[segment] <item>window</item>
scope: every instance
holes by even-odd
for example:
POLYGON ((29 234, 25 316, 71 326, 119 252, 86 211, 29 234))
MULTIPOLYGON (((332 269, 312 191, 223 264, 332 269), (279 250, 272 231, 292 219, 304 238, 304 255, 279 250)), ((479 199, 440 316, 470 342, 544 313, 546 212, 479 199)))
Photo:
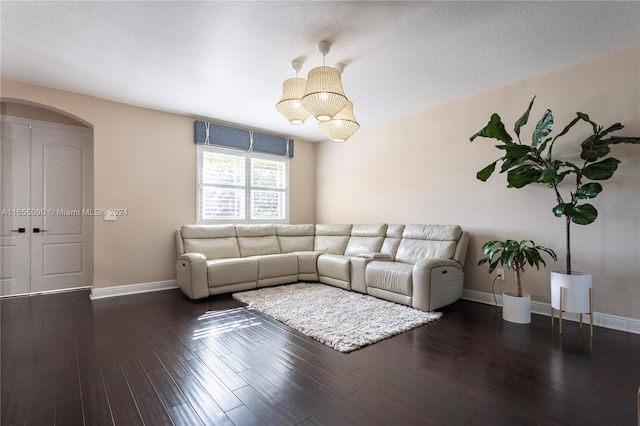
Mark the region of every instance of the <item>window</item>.
POLYGON ((198 145, 198 178, 197 219, 198 223, 286 223, 288 219, 289 178, 288 174, 289 158, 224 149, 198 145))

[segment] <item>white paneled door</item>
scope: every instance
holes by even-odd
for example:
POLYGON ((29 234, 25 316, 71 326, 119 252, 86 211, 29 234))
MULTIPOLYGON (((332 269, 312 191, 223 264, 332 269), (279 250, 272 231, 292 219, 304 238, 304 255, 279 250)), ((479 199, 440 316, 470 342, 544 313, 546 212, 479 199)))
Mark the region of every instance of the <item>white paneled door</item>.
POLYGON ((27 124, 19 123, 8 123, 3 117, 0 128, 1 148, 0 152, 1 164, 1 200, 2 214, 0 218, 0 295, 24 294, 30 292, 30 282, 29 236, 27 232, 30 224, 29 217, 18 213, 28 209, 30 204, 28 188, 24 188, 24 183, 29 182, 30 166, 30 128, 27 124))
POLYGON ((2 126, 2 216, 0 248, 2 256, 2 271, 0 282, 2 296, 33 293, 92 286, 92 210, 93 206, 92 151, 92 133, 90 129, 3 117, 2 126))

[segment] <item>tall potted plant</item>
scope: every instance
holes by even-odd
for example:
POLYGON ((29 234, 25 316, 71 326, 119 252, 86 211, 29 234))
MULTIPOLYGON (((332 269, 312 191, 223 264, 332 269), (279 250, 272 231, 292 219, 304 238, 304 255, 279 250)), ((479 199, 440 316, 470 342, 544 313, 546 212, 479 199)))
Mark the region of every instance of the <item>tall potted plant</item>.
MULTIPOLYGON (((591 287, 591 274, 573 271, 571 263, 571 251, 570 226, 572 222, 579 225, 588 225, 596 220, 598 213, 594 206, 585 201, 596 197, 604 189, 598 181, 610 180, 621 161, 610 156, 611 146, 618 144, 640 144, 640 137, 622 136, 618 137, 610 135, 624 128, 623 124, 616 123, 606 128, 597 124, 586 114, 577 111, 575 118, 563 128, 561 132, 553 137, 549 136, 554 126, 554 116, 548 108, 536 125, 529 143, 523 143, 520 137, 520 130, 528 121, 531 109, 535 99, 535 95, 527 109, 514 125, 515 141, 506 130, 499 115, 494 113, 485 127, 471 137, 471 142, 478 137, 495 139, 502 143, 495 146, 501 151, 502 156, 478 172, 476 178, 485 182, 494 172, 498 163, 501 162, 500 173, 507 173, 508 188, 521 188, 531 184, 543 184, 553 190, 556 202, 552 210, 555 216, 565 218, 566 270, 552 272, 552 307, 559 309, 559 287, 569 288, 568 293, 577 294, 572 287, 591 287), (591 134, 579 144, 581 165, 555 158, 553 150, 556 142, 570 131, 572 127, 581 121, 591 125, 591 134)), ((584 306, 584 297, 574 303, 570 300, 563 305, 564 310, 576 312, 587 312, 584 306)))
POLYGON ((521 273, 527 264, 540 268, 540 264, 547 266, 540 253, 547 253, 553 260, 557 260, 557 256, 553 250, 536 244, 530 240, 517 241, 509 239, 505 241, 489 241, 483 245, 483 257, 478 261, 478 266, 489 263, 489 273, 492 273, 499 264, 515 271, 517 292, 503 292, 503 319, 512 322, 526 324, 531 323, 530 304, 530 295, 522 293, 521 273))

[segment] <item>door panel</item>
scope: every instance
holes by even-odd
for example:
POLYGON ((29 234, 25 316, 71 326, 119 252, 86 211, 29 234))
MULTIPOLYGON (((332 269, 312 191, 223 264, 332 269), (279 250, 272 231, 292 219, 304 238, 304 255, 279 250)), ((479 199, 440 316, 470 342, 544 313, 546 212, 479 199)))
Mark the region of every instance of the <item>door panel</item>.
MULTIPOLYGON (((82 182, 83 176, 83 151, 81 147, 57 144, 42 144, 42 200, 38 200, 39 204, 46 205, 47 209, 56 212, 45 217, 43 227, 49 231, 48 236, 59 235, 78 235, 83 233, 83 220, 82 216, 83 200, 82 182)), ((46 137, 46 135, 37 134, 38 137, 46 137)))
POLYGON ((29 279, 30 267, 29 250, 30 234, 25 231, 30 231, 30 202, 29 198, 30 188, 30 170, 29 166, 30 148, 30 127, 25 124, 8 123, 3 119, 0 128, 0 137, 1 179, 2 185, 1 202, 2 214, 0 218, 0 296, 30 293, 29 279), (12 232, 24 228, 24 233, 12 232))
POLYGON ((82 273, 84 268, 83 263, 83 259, 84 243, 53 243, 51 244, 45 244, 43 248, 43 270, 45 276, 51 276, 63 274, 78 273, 82 273))
POLYGON ((90 134, 54 129, 33 127, 31 135, 31 173, 32 177, 31 204, 32 209, 47 211, 47 215, 31 217, 31 292, 37 292, 78 287, 90 286, 92 278, 91 258, 92 224, 93 216, 83 214, 85 210, 91 209, 93 204, 91 171, 92 147, 90 134), (35 228, 39 228, 40 232, 35 232, 35 228))

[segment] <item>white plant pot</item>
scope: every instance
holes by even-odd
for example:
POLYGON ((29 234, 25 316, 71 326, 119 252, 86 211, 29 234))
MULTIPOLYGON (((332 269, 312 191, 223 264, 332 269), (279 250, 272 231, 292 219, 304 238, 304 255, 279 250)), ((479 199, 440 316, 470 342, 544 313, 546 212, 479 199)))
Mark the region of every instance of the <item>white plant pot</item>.
POLYGON ((516 292, 503 292, 503 320, 520 324, 527 324, 531 323, 531 300, 530 295, 524 293, 522 297, 518 297, 516 292))
POLYGON ((590 312, 590 290, 592 287, 592 274, 581 272, 572 272, 571 276, 562 271, 551 271, 551 304, 554 309, 560 310, 560 292, 563 291, 562 298, 562 310, 567 312, 584 313, 590 312))

